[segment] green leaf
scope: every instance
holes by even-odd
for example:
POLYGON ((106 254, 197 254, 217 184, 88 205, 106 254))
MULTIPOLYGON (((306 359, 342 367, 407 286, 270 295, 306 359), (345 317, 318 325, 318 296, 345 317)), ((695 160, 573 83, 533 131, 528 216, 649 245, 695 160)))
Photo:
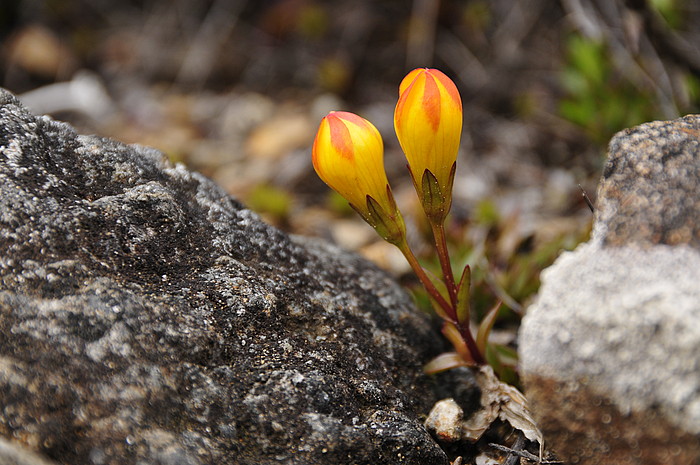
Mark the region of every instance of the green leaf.
POLYGON ((476 343, 477 347, 482 354, 486 352, 486 347, 489 335, 497 318, 498 312, 501 306, 500 300, 486 315, 480 324, 477 332, 476 343))
POLYGON ((462 325, 469 321, 470 315, 470 298, 471 276, 471 268, 467 264, 463 271, 460 281, 458 285, 457 302, 456 314, 458 323, 462 325))
POLYGON ((511 347, 505 345, 499 344, 489 344, 490 349, 497 355, 501 363, 508 366, 515 367, 518 362, 518 357, 517 350, 511 347))
POLYGON ((514 368, 517 363, 517 352, 511 348, 498 344, 488 344, 486 354, 486 359, 489 364, 502 382, 515 386, 517 386, 518 380, 518 376, 514 368), (514 359, 516 363, 512 363, 514 359))

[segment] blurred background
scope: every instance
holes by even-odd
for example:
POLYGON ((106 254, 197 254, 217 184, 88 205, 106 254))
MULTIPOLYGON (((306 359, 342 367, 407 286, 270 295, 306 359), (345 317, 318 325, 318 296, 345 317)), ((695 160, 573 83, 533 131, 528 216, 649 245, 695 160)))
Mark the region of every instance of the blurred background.
POLYGON ((686 0, 124 0, 3 0, 0 4, 0 85, 19 95, 28 108, 74 124, 79 131, 157 147, 174 160, 202 172, 278 227, 293 233, 323 237, 362 253, 410 284, 408 267, 392 246, 387 245, 314 175, 310 160, 310 147, 320 118, 331 110, 353 111, 373 121, 385 138, 387 171, 419 254, 429 251, 430 232, 420 216, 417 203, 393 129, 393 113, 399 81, 414 67, 438 67, 455 81, 464 100, 465 120, 450 233, 456 268, 470 262, 476 269, 475 307, 481 312, 499 298, 516 316, 538 288, 540 271, 558 255, 588 237, 592 215, 582 197, 579 183, 593 200, 609 138, 618 130, 649 120, 671 118, 697 111, 700 93, 700 1, 686 0))

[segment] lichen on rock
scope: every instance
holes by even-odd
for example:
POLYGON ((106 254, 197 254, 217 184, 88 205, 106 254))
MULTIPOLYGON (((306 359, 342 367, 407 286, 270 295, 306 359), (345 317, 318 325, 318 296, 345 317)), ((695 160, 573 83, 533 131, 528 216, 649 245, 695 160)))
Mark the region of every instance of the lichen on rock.
POLYGON ((439 337, 416 310, 407 294, 384 272, 355 255, 313 239, 289 236, 266 224, 206 178, 168 161, 159 151, 97 137, 77 135, 69 125, 29 114, 11 94, 0 90, 0 388, 3 392, 0 435, 59 463, 303 464, 447 464, 447 458, 422 425, 422 419, 436 399, 421 366, 439 351, 439 337))
POLYGON ((564 460, 584 464, 637 465, 696 464, 700 458, 700 237, 697 220, 700 216, 700 116, 693 115, 673 121, 648 123, 618 133, 610 143, 609 156, 598 191, 592 241, 566 253, 542 273, 542 285, 537 299, 528 309, 519 334, 519 354, 527 396, 546 439, 564 460))

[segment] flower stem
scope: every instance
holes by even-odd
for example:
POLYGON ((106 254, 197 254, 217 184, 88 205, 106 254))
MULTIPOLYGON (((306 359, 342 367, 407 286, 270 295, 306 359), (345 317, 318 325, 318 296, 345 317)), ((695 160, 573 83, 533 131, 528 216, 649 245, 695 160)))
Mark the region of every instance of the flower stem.
POLYGON ((444 297, 440 293, 421 266, 405 239, 404 240, 395 244, 404 255, 414 272, 419 279, 426 290, 429 294, 442 309, 449 318, 451 323, 457 325, 456 311, 444 297))
POLYGON ((457 329, 466 345, 473 361, 479 365, 485 364, 485 360, 478 347, 469 327, 469 322, 457 323, 456 309, 443 297, 427 275, 408 245, 407 241, 404 239, 395 244, 404 255, 414 272, 421 282, 429 294, 442 309, 447 317, 446 321, 453 324, 457 329))
POLYGON ((459 332, 466 344, 470 354, 475 363, 479 365, 484 365, 486 362, 478 347, 469 327, 469 322, 465 322, 462 324, 458 324, 456 325, 459 332))
POLYGON ((444 280, 448 293, 453 308, 457 309, 457 296, 458 290, 454 278, 448 253, 444 226, 443 222, 431 222, 431 225, 436 248, 444 280))

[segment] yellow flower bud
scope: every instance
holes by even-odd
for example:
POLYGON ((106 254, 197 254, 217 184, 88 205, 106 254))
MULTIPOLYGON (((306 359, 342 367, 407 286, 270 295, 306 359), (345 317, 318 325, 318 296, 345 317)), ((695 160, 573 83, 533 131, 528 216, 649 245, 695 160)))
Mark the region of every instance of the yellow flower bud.
POLYGON ((385 240, 394 243, 405 235, 405 226, 390 189, 383 163, 383 142, 380 134, 372 123, 352 113, 338 111, 329 113, 321 122, 312 148, 312 160, 315 171, 324 182, 347 200, 350 204, 385 240))
POLYGON ((435 69, 420 68, 412 71, 404 78, 399 87, 399 99, 395 109, 394 124, 398 139, 408 161, 410 171, 417 191, 427 215, 432 219, 443 220, 450 208, 452 185, 461 135, 463 114, 461 98, 455 84, 442 72, 435 69))

